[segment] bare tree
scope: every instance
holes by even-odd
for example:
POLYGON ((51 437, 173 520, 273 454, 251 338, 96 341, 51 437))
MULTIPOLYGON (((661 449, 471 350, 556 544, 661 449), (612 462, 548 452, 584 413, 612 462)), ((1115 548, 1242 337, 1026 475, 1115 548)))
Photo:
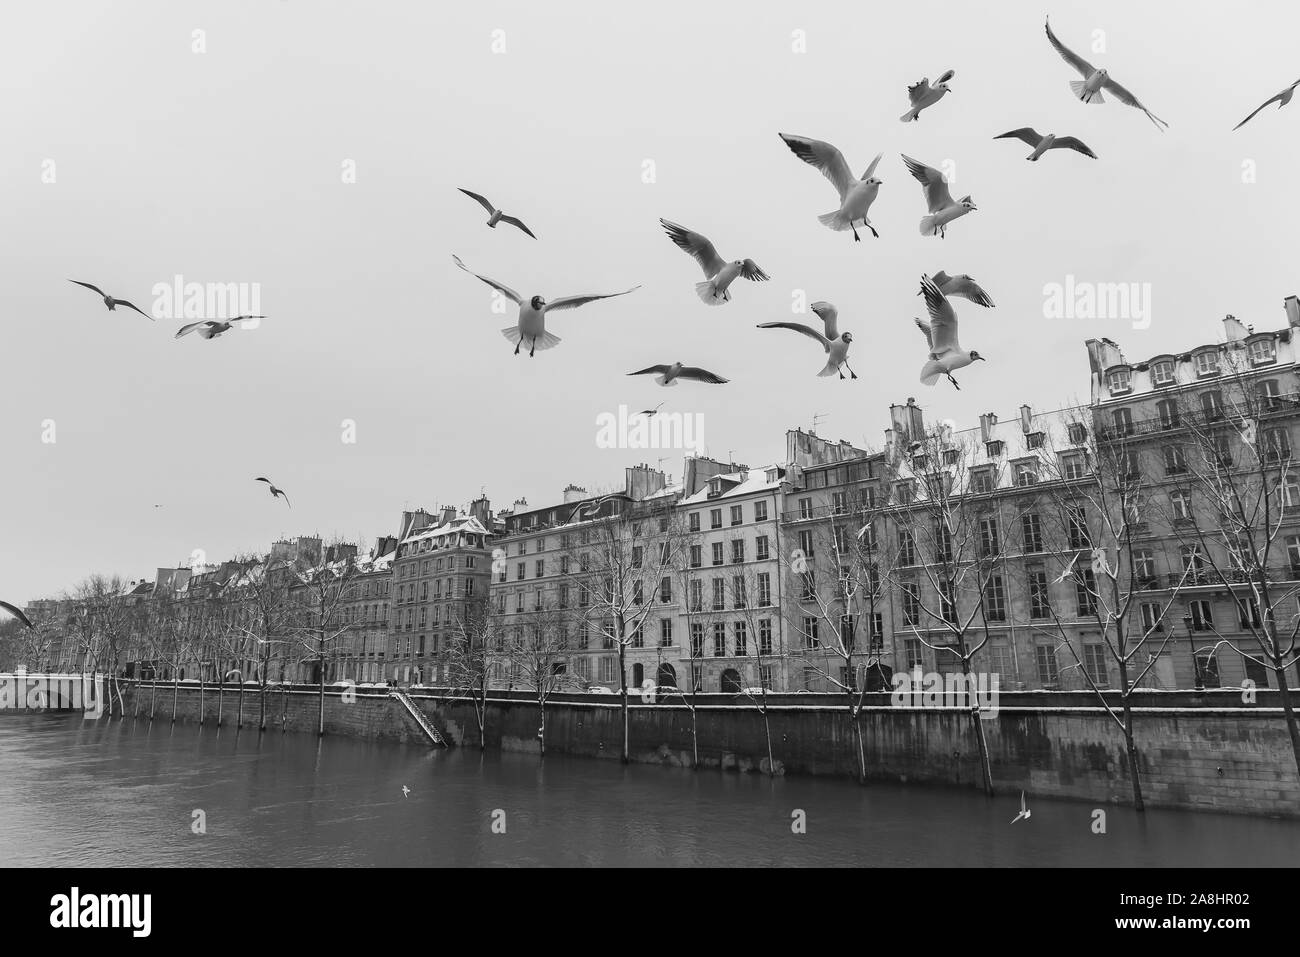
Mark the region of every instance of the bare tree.
POLYGON ((479 731, 480 751, 486 747, 486 713, 489 677, 489 651, 499 630, 503 625, 493 606, 484 603, 455 616, 452 622, 454 630, 449 636, 444 649, 448 691, 451 697, 466 697, 471 701, 479 731))
POLYGON ((569 612, 548 599, 518 618, 516 623, 506 629, 502 659, 509 670, 512 685, 516 682, 531 690, 538 709, 539 725, 537 734, 541 756, 546 752, 546 706, 554 693, 579 686, 577 678, 569 672, 567 663, 571 649, 569 632, 571 621, 569 612))
MULTIPOLYGON (((324 736, 325 686, 330 677, 331 664, 342 638, 354 629, 356 622, 346 613, 357 597, 356 593, 362 573, 353 553, 342 557, 317 563, 301 560, 294 564, 293 571, 299 581, 301 612, 294 633, 302 649, 313 658, 318 690, 318 736, 324 736)), ((338 544, 327 547, 327 556, 339 548, 338 544)))

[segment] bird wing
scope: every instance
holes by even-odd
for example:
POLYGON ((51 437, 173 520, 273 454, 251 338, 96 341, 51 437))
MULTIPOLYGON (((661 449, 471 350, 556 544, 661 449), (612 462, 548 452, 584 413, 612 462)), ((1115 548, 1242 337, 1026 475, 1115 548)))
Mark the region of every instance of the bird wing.
POLYGON ((259 477, 254 480, 266 483, 270 485, 274 484, 267 478, 263 477, 259 477))
POLYGON ((994 137, 994 139, 1009 138, 1016 138, 1021 140, 1032 147, 1037 147, 1041 142, 1043 138, 1035 129, 1026 127, 1007 132, 994 137))
POLYGON ((521 304, 522 300, 519 294, 509 287, 499 282, 474 272, 467 267, 457 256, 453 254, 453 260, 458 267, 474 276, 490 286, 496 289, 517 304, 521 304))
POLYGON ((935 273, 932 278, 935 284, 942 289, 949 282, 951 278, 945 271, 940 271, 935 273))
POLYGON ((1089 147, 1076 137, 1070 136, 1060 137, 1053 143, 1053 148, 1065 148, 1072 149, 1092 158, 1097 159, 1096 155, 1089 147))
POLYGON ((743 266, 741 274, 745 279, 753 281, 766 281, 770 278, 752 259, 746 258, 743 262, 743 266))
POLYGON ((930 323, 921 320, 918 318, 914 319, 917 326, 922 332, 926 339, 928 346, 933 350, 933 340, 932 329, 930 323))
POLYGON ((929 211, 933 213, 953 205, 953 201, 944 177, 939 171, 904 155, 903 159, 910 173, 922 184, 929 211))
POLYGON ((680 248, 694 258, 701 267, 707 279, 711 279, 724 267, 725 262, 717 252, 712 242, 701 234, 680 225, 660 218, 660 221, 672 241, 680 248))
POLYGON ((1129 91, 1113 79, 1107 78, 1102 87, 1113 94, 1120 102, 1143 111, 1159 129, 1169 125, 1149 110, 1129 91))
POLYGON ((819 301, 811 304, 812 311, 822 319, 824 326, 824 335, 829 340, 833 340, 839 337, 837 317, 838 319, 838 311, 831 302, 819 301))
POLYGON ((863 181, 872 177, 880 161, 883 157, 883 153, 878 153, 866 169, 861 178, 863 181))
POLYGON ((153 316, 152 316, 140 309, 132 303, 128 301, 115 298, 113 301, 115 305, 119 305, 127 307, 139 313, 152 321, 155 321, 153 316))
POLYGON ((629 376, 651 374, 666 374, 671 368, 665 364, 661 364, 645 368, 645 369, 630 373, 628 373, 629 376))
POLYGON ((217 325, 214 321, 206 320, 187 324, 179 329, 174 338, 179 338, 201 327, 217 325))
POLYGON ((830 340, 821 333, 810 327, 802 324, 789 322, 771 322, 757 325, 758 328, 782 328, 797 332, 818 341, 827 353, 830 349, 830 340))
POLYGON ((32 623, 21 609, 5 601, 0 601, 0 608, 4 609, 10 613, 29 628, 33 628, 32 623))
POLYGON ((289 498, 286 493, 281 490, 277 488, 273 488, 273 493, 285 498, 286 504, 289 508, 291 505, 289 498))
POLYGON ((1286 91, 1282 91, 1267 100, 1243 120, 1232 129, 1238 129, 1250 120, 1254 118, 1257 114, 1272 103, 1278 101, 1284 96, 1286 91))
POLYGON ((500 220, 510 224, 521 230, 532 238, 537 238, 527 226, 522 221, 515 217, 508 215, 503 215, 500 220))
POLYGON ((479 202, 486 210, 490 214, 496 211, 492 203, 483 196, 469 190, 462 188, 458 188, 461 192, 479 202))
POLYGON ((945 83, 952 79, 955 75, 955 71, 950 69, 941 75, 936 82, 936 84, 940 84, 945 83))
POLYGON ((597 300, 625 295, 630 293, 640 288, 640 283, 630 289, 610 294, 583 294, 559 298, 545 305, 545 312, 575 308, 597 300))
MULTIPOLYGON (((779 134, 781 138, 797 157, 820 171, 836 188, 842 202, 855 181, 847 162, 839 149, 826 142, 799 136, 779 134)), ((875 169, 874 161, 868 173, 875 169)))
POLYGON ((910 103, 915 107, 931 89, 929 82, 927 77, 908 87, 908 95, 910 103))
POLYGON ((1087 61, 1073 52, 1058 39, 1050 27, 1050 21, 1045 21, 1045 27, 1047 36, 1050 42, 1063 59, 1086 79, 1095 72, 1095 68, 1087 61))
MULTIPOLYGON (((944 295, 959 296, 985 308, 991 308, 996 305, 989 295, 969 275, 963 274, 955 277, 956 288, 944 295)), ((941 286, 945 285, 938 282, 937 277, 935 277, 936 284, 941 286)))
POLYGON ((678 378, 682 378, 691 379, 712 384, 726 384, 729 380, 704 369, 697 367, 689 367, 683 366, 678 375, 678 378))
POLYGON ((957 321, 955 312, 947 299, 929 277, 923 276, 921 282, 928 313, 931 319, 931 343, 932 353, 937 356, 952 351, 960 351, 957 336, 957 321))
POLYGON ((102 297, 107 295, 103 291, 93 284, 74 280, 69 280, 69 281, 92 290, 99 294, 102 297))

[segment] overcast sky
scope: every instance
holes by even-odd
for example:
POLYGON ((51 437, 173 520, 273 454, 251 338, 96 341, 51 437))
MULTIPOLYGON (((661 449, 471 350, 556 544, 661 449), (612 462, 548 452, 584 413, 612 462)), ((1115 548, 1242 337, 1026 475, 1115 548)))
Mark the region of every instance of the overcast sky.
POLYGON ((891 404, 915 396, 931 415, 970 425, 980 412, 1056 408, 1088 396, 1087 337, 1109 335, 1134 359, 1219 339, 1225 312, 1268 329, 1283 325, 1282 298, 1295 290, 1295 146, 1300 140, 1300 106, 1265 112, 1235 134, 1232 125, 1295 78, 1300 7, 1279 3, 817 3, 345 3, 277 1, 26 4, 8 8, 0 38, 0 192, 5 364, 0 385, 3 509, 0 596, 16 602, 60 592, 93 571, 146 576, 201 549, 214 561, 294 533, 369 538, 394 530, 402 507, 465 504, 484 488, 496 506, 551 503, 570 481, 595 489, 621 483, 623 467, 645 459, 681 476, 680 452, 597 449, 595 417, 620 406, 702 413, 708 452, 757 465, 784 457, 784 430, 821 420, 820 435, 878 446, 891 404), (66 281, 80 278, 151 310, 154 283, 260 283, 263 324, 210 341, 172 336, 183 320, 148 321, 66 281), (940 270, 971 273, 998 302, 992 311, 958 301, 963 343, 990 359, 958 375, 963 390, 920 385, 919 275, 940 270), (840 146, 856 173, 882 150, 875 239, 828 231, 815 218, 837 206, 833 188, 780 143, 778 131, 822 138, 840 146), (488 288, 454 267, 451 255, 530 296, 642 290, 550 317, 561 345, 532 359, 512 354, 488 288), (1077 281, 1151 283, 1151 328, 1137 332, 1129 320, 1044 319, 1044 284, 1077 281), (709 235, 725 258, 753 257, 773 281, 735 284, 730 305, 708 309, 694 295, 699 269, 661 233, 661 215, 709 235), (825 358, 812 341, 754 324, 791 318, 794 291, 837 304, 859 381, 816 378, 825 358), (1044 38, 1044 14, 1064 43, 1094 60, 1172 125, 1162 134, 1136 109, 1074 101, 1066 84, 1076 76, 1044 38), (940 239, 919 236, 923 197, 898 156, 903 152, 933 166, 955 163, 954 195, 972 194, 979 208, 940 239), (664 389, 626 372, 679 358, 731 378, 731 384, 664 389), (1027 164, 1028 146, 992 136, 1025 125, 1082 138, 1101 160, 1061 150, 1027 164), (909 83, 954 68, 953 93, 911 125, 900 124, 909 83), (541 240, 498 226, 455 187, 479 190, 529 224, 541 240), (263 474, 288 492, 292 510, 252 480, 263 474), (342 420, 356 421, 356 443, 342 442, 342 420), (1257 182, 1242 182, 1244 161, 1255 161, 1257 182))

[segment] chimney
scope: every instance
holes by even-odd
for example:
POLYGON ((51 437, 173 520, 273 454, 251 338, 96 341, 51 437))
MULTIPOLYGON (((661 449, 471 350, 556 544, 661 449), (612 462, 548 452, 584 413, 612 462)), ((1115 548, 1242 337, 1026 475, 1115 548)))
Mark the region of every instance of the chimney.
POLYGON ((1290 295, 1284 299, 1284 306, 1288 321, 1288 325, 1292 328, 1300 328, 1300 299, 1295 295, 1290 295))
POLYGON ((470 504, 470 514, 478 520, 487 530, 491 531, 492 515, 489 499, 484 494, 470 504))
POLYGON ((704 456, 695 455, 684 457, 684 473, 683 480, 684 494, 688 496, 696 494, 708 484, 709 479, 716 475, 729 473, 734 467, 719 462, 714 459, 704 456))
POLYGON ((1029 434, 1034 431, 1032 410, 1030 406, 1026 404, 1020 407, 1020 415, 1022 430, 1025 434, 1029 434))
POLYGON ((1087 340, 1086 344, 1088 351, 1091 370, 1094 375, 1100 375, 1108 368, 1116 365, 1125 364, 1125 359, 1118 345, 1108 338, 1087 340))
POLYGON ((571 504, 582 500, 587 497, 587 490, 575 484, 570 484, 564 488, 562 498, 563 504, 571 504))
POLYGON ((441 509, 440 524, 444 525, 449 524, 455 520, 457 516, 457 509, 453 506, 443 506, 441 509))
POLYGON ((663 472, 651 467, 647 464, 643 463, 625 469, 625 490, 628 496, 634 501, 640 501, 664 488, 666 484, 666 477, 663 472))
POLYGON ((980 423, 981 437, 983 442, 987 443, 993 440, 993 429, 999 420, 995 413, 990 412, 981 415, 979 419, 980 423))
POLYGON ((1240 342, 1245 340, 1249 334, 1247 328, 1236 317, 1229 314, 1223 319, 1226 339, 1227 343, 1240 342))
POLYGON ((528 507, 526 498, 521 497, 516 499, 513 505, 512 514, 518 515, 521 512, 526 511, 528 507))

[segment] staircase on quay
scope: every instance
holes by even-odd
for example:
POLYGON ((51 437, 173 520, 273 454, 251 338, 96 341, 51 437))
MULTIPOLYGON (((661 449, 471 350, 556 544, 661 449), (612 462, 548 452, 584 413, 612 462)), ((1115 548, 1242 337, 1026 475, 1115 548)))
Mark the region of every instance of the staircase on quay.
POLYGON ((425 735, 434 745, 445 748, 449 746, 445 735, 411 699, 405 691, 399 690, 390 691, 390 696, 398 701, 421 729, 425 735))

